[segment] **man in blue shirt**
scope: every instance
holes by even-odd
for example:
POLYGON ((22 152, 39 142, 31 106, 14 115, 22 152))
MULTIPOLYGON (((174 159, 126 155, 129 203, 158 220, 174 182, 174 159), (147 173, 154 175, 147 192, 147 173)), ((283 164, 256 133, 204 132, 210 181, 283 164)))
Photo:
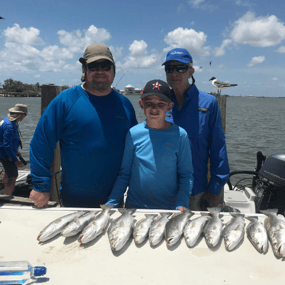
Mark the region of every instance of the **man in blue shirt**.
POLYGON ((166 119, 173 122, 186 130, 191 144, 192 154, 192 160, 194 171, 194 183, 189 207, 193 210, 201 210, 200 206, 202 197, 207 201, 209 207, 213 207, 223 203, 219 195, 229 176, 229 167, 226 148, 225 137, 218 103, 215 97, 209 94, 199 91, 195 85, 193 76, 194 72, 192 57, 186 49, 176 48, 168 52, 166 59, 164 63, 167 81, 172 89, 172 99, 174 106, 166 119), (208 170, 208 162, 210 158, 210 167, 211 177, 209 181, 207 180, 208 170), (192 84, 188 83, 190 78, 192 78, 192 84))
POLYGON ((18 176, 18 167, 24 167, 20 160, 18 160, 17 156, 21 156, 21 154, 18 150, 20 145, 20 140, 18 128, 18 123, 22 121, 28 113, 27 106, 23 104, 16 104, 15 107, 9 109, 9 113, 0 123, 0 161, 3 165, 4 169, 3 175, 4 189, 4 195, 12 195, 15 189, 15 182, 18 176))
POLYGON ((126 208, 165 209, 173 210, 178 209, 183 212, 183 207, 188 207, 193 184, 193 170, 191 160, 191 152, 189 140, 186 131, 178 126, 170 123, 165 120, 165 114, 174 106, 171 100, 170 89, 167 83, 161 80, 150 80, 143 89, 139 104, 146 116, 146 121, 139 124, 131 128, 127 134, 123 159, 120 171, 108 200, 107 204, 111 204, 117 206, 122 199, 128 185, 129 187, 126 202, 126 208))
POLYGON ((82 65, 82 84, 61 92, 47 107, 39 121, 30 145, 30 160, 32 181, 34 188, 31 192, 30 198, 38 208, 45 207, 50 197, 51 179, 50 168, 54 157, 53 152, 58 141, 60 142, 61 164, 62 168, 61 181, 61 195, 63 206, 74 207, 98 207, 106 202, 119 171, 122 159, 126 135, 129 129, 137 123, 134 109, 129 99, 110 88, 115 76, 115 64, 110 48, 103 44, 94 44, 86 47, 83 58, 78 59, 82 65))

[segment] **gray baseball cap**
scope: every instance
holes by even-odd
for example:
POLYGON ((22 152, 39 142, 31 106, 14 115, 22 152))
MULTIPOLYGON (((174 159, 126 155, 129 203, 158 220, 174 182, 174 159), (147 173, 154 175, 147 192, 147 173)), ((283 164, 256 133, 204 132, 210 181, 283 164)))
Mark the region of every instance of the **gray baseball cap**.
POLYGON ((109 47, 104 44, 96 43, 98 44, 93 44, 88 46, 85 50, 83 56, 84 57, 79 58, 79 61, 82 65, 82 74, 81 81, 85 81, 86 65, 90 63, 101 59, 105 59, 108 60, 113 63, 114 67, 114 73, 115 71, 115 62, 113 58, 112 54, 109 48, 109 47))

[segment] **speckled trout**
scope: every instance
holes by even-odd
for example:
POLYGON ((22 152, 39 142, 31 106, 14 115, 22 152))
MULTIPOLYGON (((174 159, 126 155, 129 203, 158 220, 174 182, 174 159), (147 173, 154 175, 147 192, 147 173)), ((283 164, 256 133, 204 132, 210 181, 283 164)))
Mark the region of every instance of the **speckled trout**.
POLYGON ((185 241, 188 247, 192 247, 194 246, 201 235, 203 231, 203 228, 206 223, 212 217, 208 216, 201 216, 199 217, 188 221, 184 229, 184 235, 185 241))
POLYGON ((61 233, 61 231, 65 228, 67 224, 74 220, 75 217, 79 217, 86 213, 86 211, 78 211, 61 217, 55 220, 45 227, 40 233, 37 238, 38 241, 43 242, 44 242, 52 238, 61 233))
POLYGON ((246 228, 247 236, 249 240, 258 252, 264 254, 268 251, 269 244, 268 243, 268 238, 266 230, 263 224, 259 221, 257 216, 253 216, 249 217, 246 217, 250 222, 246 228))
POLYGON ((160 216, 159 216, 155 219, 151 225, 149 232, 149 241, 151 246, 154 246, 158 244, 165 236, 165 227, 169 220, 168 217, 172 215, 172 213, 160 213, 160 216))
POLYGON ((207 222, 203 229, 203 234, 204 232, 206 242, 209 247, 214 247, 218 244, 221 239, 222 235, 222 226, 223 228, 222 222, 219 217, 219 214, 221 209, 217 207, 212 207, 214 208, 207 208, 210 213, 212 217, 207 222))
POLYGON ((137 209, 118 209, 118 210, 122 215, 118 218, 112 222, 108 231, 108 235, 110 244, 113 251, 117 251, 121 249, 126 243, 130 237, 132 233, 134 224, 134 219, 132 215, 136 210, 137 209))
POLYGON ((84 229, 80 235, 78 239, 78 243, 84 244, 88 243, 104 232, 107 227, 109 223, 110 216, 110 212, 113 207, 112 205, 101 205, 99 206, 103 209, 102 210, 84 229))
POLYGON ((184 228, 186 224, 190 218, 194 213, 190 211, 191 210, 183 206, 183 211, 182 213, 174 214, 166 225, 166 235, 165 233, 166 242, 168 246, 173 246, 180 238, 183 233, 184 229, 184 228))
POLYGON ((134 228, 133 233, 133 237, 136 244, 139 244, 143 242, 146 238, 149 232, 150 227, 153 220, 157 215, 155 214, 145 214, 145 218, 144 218, 137 222, 134 228))
POLYGON ((79 217, 75 217, 73 221, 71 222, 62 230, 61 235, 64 237, 70 237, 75 235, 81 232, 87 225, 91 220, 93 220, 97 213, 96 211, 90 211, 85 214, 79 217))
POLYGON ((232 219, 227 223, 223 231, 223 235, 225 244, 226 250, 231 251, 244 239, 245 228, 244 215, 245 214, 235 213, 229 213, 232 215, 232 219))
POLYGON ((277 257, 281 257, 284 258, 285 256, 285 221, 283 216, 277 216, 278 209, 269 209, 265 210, 261 210, 259 211, 268 217, 264 220, 264 225, 267 231, 268 236, 274 253, 277 257))

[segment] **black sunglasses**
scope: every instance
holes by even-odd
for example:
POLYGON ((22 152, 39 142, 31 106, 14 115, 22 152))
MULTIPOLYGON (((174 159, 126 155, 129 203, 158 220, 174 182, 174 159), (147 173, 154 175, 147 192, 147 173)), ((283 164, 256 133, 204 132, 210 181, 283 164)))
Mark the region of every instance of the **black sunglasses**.
POLYGON ((168 73, 173 73, 175 69, 178 73, 183 73, 187 71, 190 67, 191 66, 185 65, 168 65, 166 66, 165 67, 165 72, 168 73))
POLYGON ((92 62, 88 64, 87 65, 88 69, 91 71, 98 71, 100 66, 103 71, 110 71, 111 67, 112 67, 112 63, 109 61, 98 62, 94 61, 96 62, 92 62))

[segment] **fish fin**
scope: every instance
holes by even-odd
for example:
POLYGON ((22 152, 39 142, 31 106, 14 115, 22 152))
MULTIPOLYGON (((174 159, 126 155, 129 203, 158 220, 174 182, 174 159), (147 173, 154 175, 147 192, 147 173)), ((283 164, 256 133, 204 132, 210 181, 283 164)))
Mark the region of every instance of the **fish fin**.
POLYGON ((157 214, 145 214, 145 217, 153 217, 153 218, 157 216, 157 214))
POLYGON ((130 209, 130 215, 134 214, 136 211, 136 209, 130 209))
POLYGON ((179 211, 179 213, 175 213, 170 217, 173 218, 182 214, 183 213, 179 211))
POLYGON ((209 216, 210 218, 210 214, 209 213, 201 212, 200 211, 200 215, 203 216, 209 216))
POLYGON ((80 225, 78 218, 79 217, 75 217, 74 220, 74 222, 78 225, 80 225))
POLYGON ((230 215, 234 217, 244 217, 245 215, 241 213, 234 212, 230 212, 230 215))
POLYGON ((144 220, 146 219, 144 218, 140 219, 136 224, 137 227, 143 220, 144 220))
POLYGON ((103 204, 100 205, 101 209, 110 209, 114 208, 114 205, 111 205, 107 204, 109 205, 103 204))
POLYGON ((254 220, 258 220, 258 216, 246 216, 245 218, 250 221, 254 220))

